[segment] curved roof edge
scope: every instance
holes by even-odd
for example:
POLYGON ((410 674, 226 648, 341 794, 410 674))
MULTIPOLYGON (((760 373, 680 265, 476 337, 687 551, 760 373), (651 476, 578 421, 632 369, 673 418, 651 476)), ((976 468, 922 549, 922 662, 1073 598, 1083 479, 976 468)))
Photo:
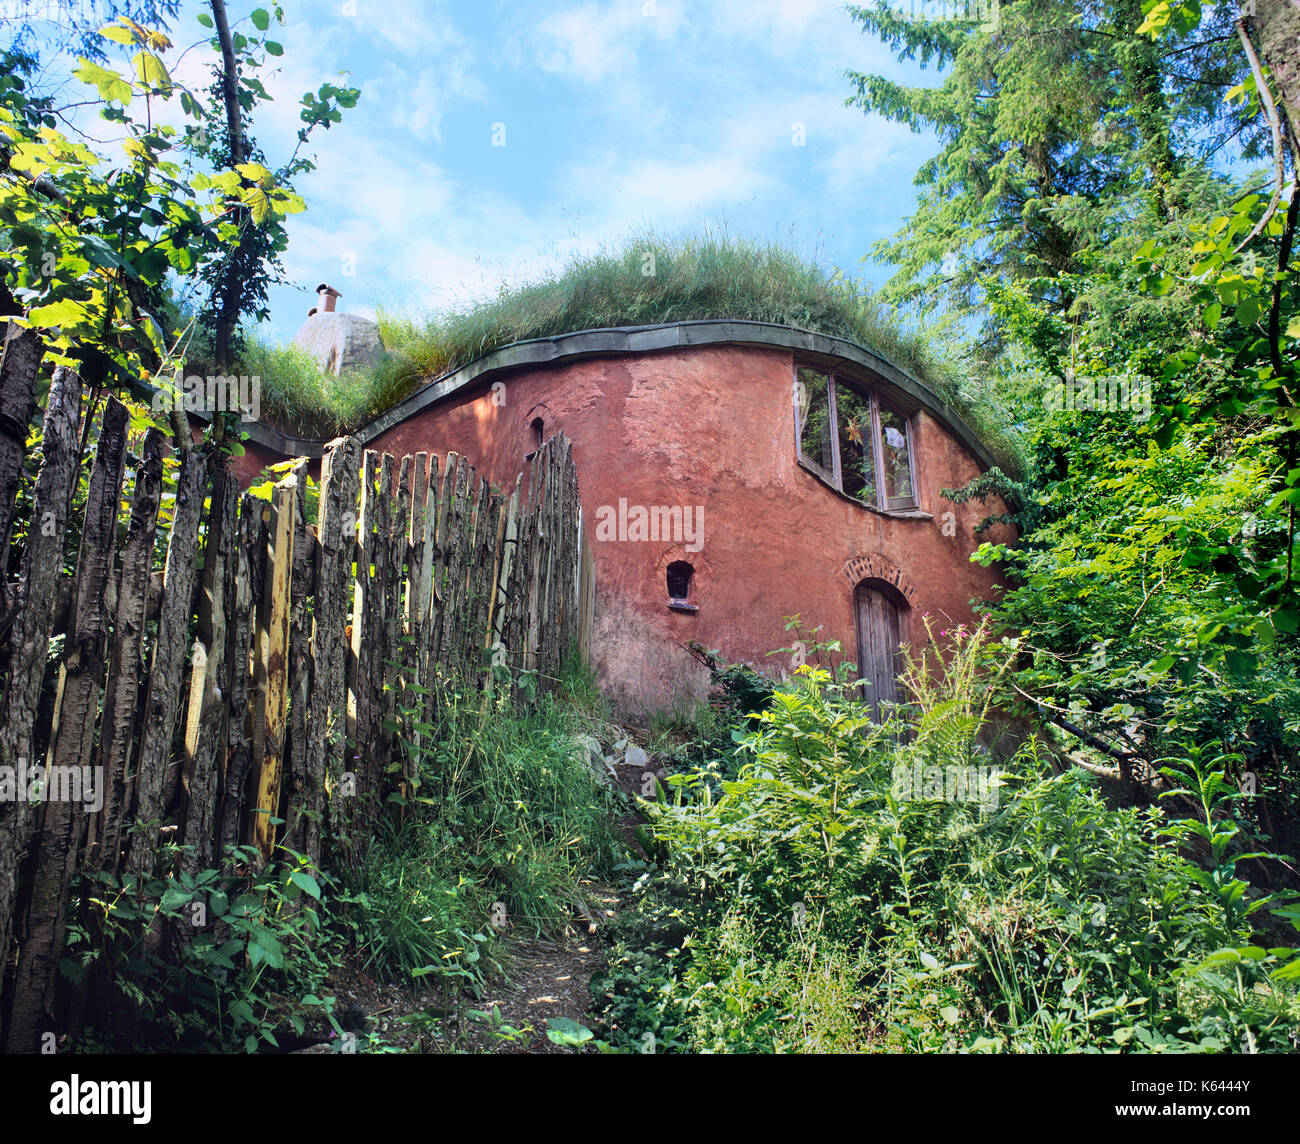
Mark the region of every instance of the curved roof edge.
MULTIPOLYGON (((512 343, 493 350, 423 387, 353 433, 367 445, 390 428, 456 392, 498 374, 523 368, 598 357, 627 355, 684 347, 727 345, 788 349, 816 357, 846 361, 876 373, 910 405, 928 409, 969 449, 987 470, 996 462, 969 424, 951 407, 921 381, 874 352, 848 340, 803 329, 757 321, 729 320, 694 320, 657 325, 586 330, 512 343)), ((251 440, 287 455, 318 457, 324 452, 325 441, 296 437, 257 421, 246 429, 251 440)))

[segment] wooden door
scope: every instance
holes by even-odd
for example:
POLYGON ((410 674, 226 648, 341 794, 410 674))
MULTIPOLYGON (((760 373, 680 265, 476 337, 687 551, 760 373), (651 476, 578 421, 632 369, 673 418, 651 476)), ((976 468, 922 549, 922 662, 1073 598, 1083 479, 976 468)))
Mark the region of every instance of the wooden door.
POLYGON ((880 588, 864 581, 855 590, 859 667, 863 685, 863 699, 875 710, 877 720, 881 715, 880 703, 899 701, 898 674, 901 668, 902 606, 880 588))

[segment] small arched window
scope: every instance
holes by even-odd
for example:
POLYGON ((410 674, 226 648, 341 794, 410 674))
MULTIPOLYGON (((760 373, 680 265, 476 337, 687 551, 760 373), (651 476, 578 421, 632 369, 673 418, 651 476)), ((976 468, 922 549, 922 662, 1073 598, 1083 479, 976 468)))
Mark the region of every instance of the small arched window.
POLYGON ((529 449, 524 456, 524 462, 531 462, 541 448, 544 438, 544 419, 539 416, 529 422, 528 431, 529 449))
POLYGON ((669 607, 676 610, 693 611, 698 609, 689 602, 694 572, 694 567, 687 561, 674 561, 667 566, 666 575, 669 607))

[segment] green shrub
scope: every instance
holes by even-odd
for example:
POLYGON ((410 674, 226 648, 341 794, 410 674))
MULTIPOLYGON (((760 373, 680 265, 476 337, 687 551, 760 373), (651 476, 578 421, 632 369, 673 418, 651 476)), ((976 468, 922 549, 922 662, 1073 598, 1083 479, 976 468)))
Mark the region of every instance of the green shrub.
POLYGON ((913 703, 876 725, 853 690, 821 669, 806 667, 776 691, 754 730, 739 733, 746 759, 735 779, 721 778, 716 766, 673 778, 677 798, 669 805, 644 804, 667 856, 633 888, 634 909, 607 972, 593 985, 611 1043, 633 1046, 649 1031, 662 1048, 713 1051, 813 1050, 1025 1052, 1294 1050, 1300 958, 1270 932, 1269 913, 1281 904, 1237 876, 1245 855, 1231 809, 1238 795, 1223 777, 1232 759, 1192 751, 1168 772, 1180 818, 1159 807, 1110 809, 1085 771, 1051 775, 1031 742, 998 774, 986 769, 971 799, 946 781, 958 768, 987 767, 976 740, 1015 647, 959 630, 943 667, 914 657, 905 673, 913 703), (1205 853, 1195 861, 1186 843, 1195 838, 1205 853))
POLYGON ((333 998, 323 995, 330 952, 322 937, 321 909, 334 882, 288 849, 264 866, 254 847, 235 847, 223 868, 158 878, 84 871, 76 878, 72 921, 60 969, 76 988, 92 973, 100 985, 98 1010, 84 1015, 88 1023, 74 1038, 76 1048, 123 1052, 166 1048, 183 1051, 256 1051, 280 1047, 276 1031, 301 1033, 310 1018, 321 1035, 341 1031, 333 1012, 333 998))

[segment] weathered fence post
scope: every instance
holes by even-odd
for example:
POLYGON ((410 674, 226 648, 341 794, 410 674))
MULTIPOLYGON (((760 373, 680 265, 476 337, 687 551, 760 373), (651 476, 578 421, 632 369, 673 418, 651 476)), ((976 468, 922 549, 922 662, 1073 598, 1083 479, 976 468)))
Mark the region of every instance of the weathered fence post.
MULTIPOLYGON (((361 451, 358 441, 352 437, 332 440, 323 459, 318 528, 320 542, 316 580, 316 593, 311 650, 313 662, 313 687, 309 712, 305 850, 314 863, 321 859, 320 816, 323 810, 325 787, 331 786, 331 800, 344 797, 333 784, 343 772, 347 715, 347 643, 344 631, 351 615, 353 564, 357 554, 357 533, 361 451)), ((337 827, 339 816, 331 812, 330 820, 337 827)))
POLYGON ((110 654, 98 756, 104 778, 104 803, 92 825, 89 849, 92 866, 115 873, 119 865, 123 819, 130 809, 126 769, 137 730, 136 713, 156 529, 163 477, 163 435, 153 427, 146 432, 142 448, 142 461, 136 472, 131 514, 119 577, 112 649, 110 654))
POLYGON ((104 672, 108 621, 105 597, 116 544, 116 524, 124 467, 128 414, 125 406, 111 396, 106 403, 88 493, 77 564, 73 611, 59 677, 35 851, 32 886, 17 971, 6 1047, 8 1051, 38 1052, 42 1033, 52 1030, 55 972, 63 949, 70 882, 85 830, 89 794, 102 789, 102 779, 96 783, 90 765, 104 672))
MULTIPOLYGON (((0 553, 7 553, 17 494, 22 481, 26 441, 30 422, 36 408, 36 379, 43 348, 37 336, 28 329, 10 321, 6 326, 0 365, 0 553)), ((5 598, 8 588, 0 575, 0 617, 5 613, 8 602, 5 598)))
POLYGON ((225 731, 232 671, 236 667, 228 661, 229 622, 247 622, 247 617, 230 616, 228 610, 233 602, 238 521, 236 486, 232 476, 224 471, 215 482, 204 550, 203 604, 200 613, 199 639, 195 641, 189 714, 185 739, 185 789, 188 795, 184 834, 187 851, 183 867, 190 875, 210 866, 219 846, 219 809, 223 767, 225 731))
POLYGON ((455 456, 454 474, 452 467, 454 454, 448 453, 448 467, 444 495, 449 501, 444 513, 445 588, 441 604, 440 646, 437 660, 445 680, 450 683, 455 675, 455 656, 462 617, 465 584, 464 561, 465 534, 468 515, 466 509, 469 469, 465 457, 455 456))
POLYGON ((249 706, 252 697, 254 710, 260 721, 261 715, 250 671, 250 660, 254 645, 254 617, 260 603, 265 559, 264 527, 261 501, 246 493, 241 498, 236 546, 234 590, 231 613, 241 621, 232 626, 228 645, 231 676, 228 702, 226 763, 220 818, 219 847, 222 852, 239 842, 247 781, 253 762, 254 741, 250 733, 249 706))
POLYGON ((349 823, 350 833, 362 832, 370 821, 377 792, 371 781, 369 762, 381 702, 382 662, 378 657, 382 648, 376 622, 382 611, 382 583, 383 557, 378 552, 383 540, 377 529, 377 520, 385 499, 377 488, 378 453, 368 450, 364 453, 359 514, 359 533, 353 603, 351 641, 353 668, 349 682, 348 737, 352 745, 352 767, 357 801, 350 806, 349 823))
POLYGON ((315 539, 306 521, 306 460, 301 458, 292 472, 295 478, 294 503, 295 532, 291 581, 290 629, 288 662, 289 720, 287 751, 289 766, 288 798, 282 814, 286 820, 284 844, 304 855, 311 813, 319 820, 319 797, 310 789, 315 785, 307 747, 307 730, 311 685, 310 628, 307 611, 308 601, 314 591, 315 539))
MULTIPOLYGON (((44 674, 54 601, 72 488, 76 478, 77 444, 76 434, 82 386, 77 373, 61 366, 54 373, 44 421, 41 450, 42 461, 36 483, 32 521, 24 551, 10 637, 9 682, 0 705, 0 765, 31 767, 35 751, 34 725, 44 674)), ((0 965, 7 965, 12 934, 19 860, 27 843, 28 802, 16 796, 0 802, 0 965)))
POLYGON ((263 749, 257 774, 256 800, 250 824, 251 838, 265 860, 269 858, 275 845, 276 827, 272 820, 278 813, 285 743, 288 685, 288 662, 290 635, 291 581, 297 508, 297 478, 291 476, 277 483, 273 489, 265 588, 259 611, 259 626, 262 632, 259 662, 259 682, 263 690, 263 749))
POLYGON ((136 794, 135 832, 130 845, 129 870, 142 876, 151 873, 158 845, 158 827, 164 810, 163 798, 175 732, 184 659, 188 649, 187 630, 192 611, 195 576, 195 551, 204 496, 206 466, 198 451, 188 447, 183 450, 167 556, 158 631, 144 709, 136 794))

